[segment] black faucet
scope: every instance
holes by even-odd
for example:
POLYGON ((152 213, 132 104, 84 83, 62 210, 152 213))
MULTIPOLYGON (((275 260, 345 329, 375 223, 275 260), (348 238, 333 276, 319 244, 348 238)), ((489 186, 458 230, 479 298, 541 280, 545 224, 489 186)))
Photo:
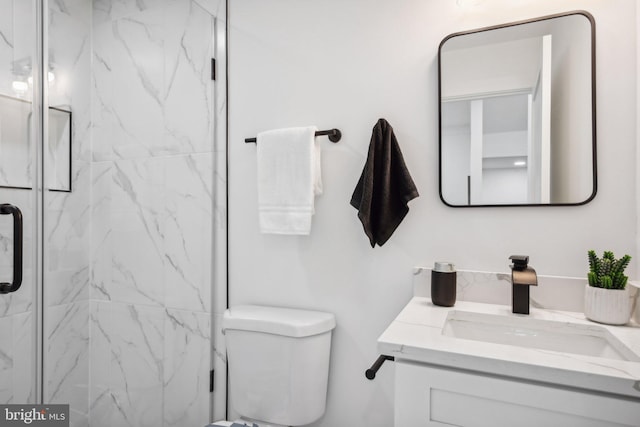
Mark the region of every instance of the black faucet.
POLYGON ((511 279, 512 283, 512 312, 520 314, 529 314, 530 286, 537 286, 537 276, 535 270, 528 266, 529 257, 525 255, 513 255, 508 258, 514 263, 510 267, 512 270, 512 275, 511 279))

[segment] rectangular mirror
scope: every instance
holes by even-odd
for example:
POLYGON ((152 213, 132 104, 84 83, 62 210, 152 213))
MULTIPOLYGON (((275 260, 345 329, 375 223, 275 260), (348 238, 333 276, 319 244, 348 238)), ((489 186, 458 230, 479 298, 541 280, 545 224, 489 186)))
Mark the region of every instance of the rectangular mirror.
POLYGON ((441 43, 439 50, 439 98, 440 102, 439 135, 440 198, 451 207, 545 205, 580 205, 591 201, 596 193, 595 56, 595 22, 588 12, 577 11, 448 35, 441 43))

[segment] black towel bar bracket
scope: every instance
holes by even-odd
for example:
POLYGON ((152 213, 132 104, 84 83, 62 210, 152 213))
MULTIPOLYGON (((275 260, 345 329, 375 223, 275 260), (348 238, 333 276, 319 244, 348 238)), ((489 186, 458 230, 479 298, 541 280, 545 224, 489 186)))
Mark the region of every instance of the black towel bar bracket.
MULTIPOLYGON (((336 143, 340 141, 342 136, 341 131, 338 129, 333 128, 335 129, 325 130, 315 132, 315 136, 328 136, 329 140, 334 143, 336 143)), ((257 142, 257 138, 247 138, 246 140, 245 138, 245 143, 255 143, 257 142)))
POLYGON ((370 368, 365 371, 365 375, 367 379, 371 380, 375 379, 375 377, 378 371, 381 367, 385 361, 390 360, 388 361, 393 361, 396 359, 392 356, 384 355, 380 355, 370 368))

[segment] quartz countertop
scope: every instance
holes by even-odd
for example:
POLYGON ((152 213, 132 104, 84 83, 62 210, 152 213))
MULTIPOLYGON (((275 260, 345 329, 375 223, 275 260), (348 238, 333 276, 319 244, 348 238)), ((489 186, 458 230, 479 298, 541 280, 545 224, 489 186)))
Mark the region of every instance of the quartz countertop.
POLYGON ((586 319, 582 313, 535 308, 531 307, 529 315, 512 314, 510 306, 463 301, 457 301, 454 307, 442 307, 434 305, 429 298, 414 296, 378 339, 378 349, 380 353, 392 356, 399 360, 425 363, 449 368, 469 370, 481 373, 511 377, 525 380, 618 394, 640 399, 640 361, 620 360, 524 347, 465 339, 444 335, 442 330, 449 313, 453 310, 509 317, 521 317, 582 325, 589 325, 606 329, 640 359, 640 326, 634 323, 623 326, 610 326, 592 322, 586 319))

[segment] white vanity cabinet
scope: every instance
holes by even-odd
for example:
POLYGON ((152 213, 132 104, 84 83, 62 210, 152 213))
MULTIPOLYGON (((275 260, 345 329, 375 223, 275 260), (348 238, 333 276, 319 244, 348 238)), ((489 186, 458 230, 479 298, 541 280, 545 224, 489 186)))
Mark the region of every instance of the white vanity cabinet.
POLYGON ((542 383, 518 380, 470 371, 442 368, 432 365, 396 359, 395 406, 395 427, 455 426, 476 427, 541 427, 573 427, 640 426, 640 400, 605 394, 584 392, 577 389, 556 387, 542 383))
POLYGON ((455 307, 438 307, 427 298, 414 296, 378 339, 378 353, 395 357, 395 427, 457 426, 472 427, 601 427, 614 426, 640 427, 640 325, 615 326, 596 324, 585 319, 582 313, 536 308, 532 308, 529 315, 512 314, 510 306, 457 300, 455 307))

